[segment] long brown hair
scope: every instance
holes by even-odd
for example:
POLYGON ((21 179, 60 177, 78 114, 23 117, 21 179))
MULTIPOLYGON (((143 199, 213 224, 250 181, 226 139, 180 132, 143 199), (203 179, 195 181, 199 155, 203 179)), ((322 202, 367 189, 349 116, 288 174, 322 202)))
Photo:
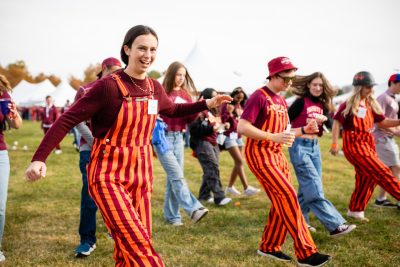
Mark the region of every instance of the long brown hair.
POLYGON ((323 105, 325 110, 330 111, 334 111, 334 107, 332 103, 332 99, 337 93, 332 86, 325 76, 320 72, 315 72, 310 75, 306 76, 296 76, 296 78, 293 82, 292 87, 292 92, 296 95, 300 96, 302 98, 306 97, 311 95, 309 86, 312 81, 316 78, 321 78, 323 85, 323 90, 322 94, 318 97, 320 101, 323 105))
POLYGON ((197 96, 197 91, 193 81, 186 67, 181 63, 177 61, 176 61, 172 63, 171 63, 168 68, 165 74, 165 76, 162 84, 168 94, 174 89, 175 85, 175 80, 176 74, 180 68, 184 68, 186 72, 185 79, 185 80, 182 86, 182 89, 189 93, 189 94, 193 96, 197 96))
POLYGON ((5 76, 4 75, 0 75, 0 94, 1 96, 3 92, 7 92, 11 91, 11 86, 9 82, 5 76))

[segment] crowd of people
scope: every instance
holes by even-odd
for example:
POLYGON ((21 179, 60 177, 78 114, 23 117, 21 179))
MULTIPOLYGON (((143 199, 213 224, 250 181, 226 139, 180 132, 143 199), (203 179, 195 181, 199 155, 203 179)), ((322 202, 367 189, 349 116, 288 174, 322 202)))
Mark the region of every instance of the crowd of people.
MULTIPOLYGON (((394 97, 400 93, 400 74, 390 75, 387 91, 376 100, 371 94, 375 82, 371 73, 363 71, 354 75, 352 96, 335 111, 331 101, 336 92, 323 74, 318 72, 305 76, 296 75, 297 68, 288 57, 278 57, 269 61, 267 83, 256 90, 248 97, 241 87, 236 88, 228 95, 219 93, 213 88, 206 88, 199 93, 186 67, 181 62, 173 62, 167 69, 162 84, 146 75, 157 54, 158 36, 149 26, 136 25, 127 32, 120 50, 122 63, 116 58, 105 58, 97 80, 80 88, 73 104, 60 115, 54 109, 50 98, 46 98, 42 125, 45 135, 34 155, 26 173, 28 181, 34 181, 46 176, 47 167, 45 161, 54 148, 56 154, 61 153, 60 142, 69 131, 75 127, 81 137, 79 141, 80 160, 79 167, 82 174, 82 184, 79 231, 80 243, 75 250, 75 257, 89 256, 96 248, 96 211, 100 211, 114 244, 114 259, 117 266, 165 266, 163 261, 152 245, 152 225, 151 202, 153 182, 153 149, 165 172, 166 180, 163 213, 166 223, 175 228, 183 225, 180 207, 189 216, 192 223, 198 223, 208 215, 209 211, 206 205, 226 206, 238 195, 250 197, 262 191, 249 183, 244 170, 245 161, 272 203, 257 254, 287 263, 294 260, 280 249, 289 233, 293 240, 296 259, 299 266, 321 266, 331 260, 331 256, 319 252, 311 234, 317 230, 310 225, 309 212, 313 213, 333 238, 351 233, 356 228, 356 224, 349 224, 332 203, 324 196, 320 147, 318 141, 326 128, 332 128, 332 143, 330 151, 335 156, 339 151, 339 134, 343 136, 343 151, 346 158, 355 168, 355 186, 346 216, 353 220, 368 221, 364 214, 376 184, 383 188, 374 204, 381 207, 400 207, 400 167, 399 150, 393 137, 400 136, 399 106, 394 97), (190 146, 202 169, 203 175, 197 198, 189 189, 184 172, 184 134, 190 136, 190 146), (232 157, 233 165, 228 184, 223 187, 219 167, 219 156, 221 148, 232 157), (283 146, 287 146, 299 185, 297 193, 293 185, 288 161, 283 152, 283 146), (298 97, 289 108, 281 94, 290 89, 298 97), (386 198, 386 192, 399 201, 396 206, 386 198), (243 187, 243 193, 234 186, 238 176, 243 187)), ((4 230, 9 164, 2 128, 0 132, 0 246, 4 230)), ((22 122, 12 99, 0 113, 0 121, 18 129, 22 122)), ((5 78, 0 75, 0 104, 10 99, 10 87, 5 78)), ((5 255, 0 251, 0 262, 5 260, 5 255)))

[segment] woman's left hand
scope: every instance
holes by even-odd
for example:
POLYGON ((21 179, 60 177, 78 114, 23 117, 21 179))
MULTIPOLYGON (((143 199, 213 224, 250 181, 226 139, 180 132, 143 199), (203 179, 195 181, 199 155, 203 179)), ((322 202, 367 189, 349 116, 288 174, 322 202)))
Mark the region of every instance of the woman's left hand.
POLYGON ((218 95, 210 99, 207 99, 206 102, 207 106, 210 110, 210 108, 215 108, 219 106, 224 103, 228 103, 232 101, 232 98, 228 95, 218 95))
POLYGON ((14 101, 12 99, 8 105, 9 111, 10 109, 9 117, 11 118, 15 118, 15 117, 18 113, 16 105, 14 101))

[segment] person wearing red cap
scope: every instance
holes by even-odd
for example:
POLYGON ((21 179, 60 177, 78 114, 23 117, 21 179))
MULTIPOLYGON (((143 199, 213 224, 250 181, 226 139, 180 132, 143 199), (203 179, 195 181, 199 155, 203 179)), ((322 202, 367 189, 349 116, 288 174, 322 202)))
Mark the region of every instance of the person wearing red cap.
POLYGON ((114 72, 122 67, 121 64, 121 62, 117 59, 113 57, 109 57, 109 58, 104 59, 101 65, 101 70, 97 75, 98 79, 100 79, 114 72), (104 74, 105 73, 107 74, 104 74))
MULTIPOLYGON (((398 127, 390 128, 381 128, 377 124, 374 130, 375 141, 377 154, 380 159, 385 165, 389 167, 395 177, 400 181, 400 169, 399 148, 393 137, 400 136, 400 130, 398 127)), ((378 96, 377 101, 380 105, 385 116, 391 119, 398 119, 399 105, 396 99, 396 95, 400 94, 400 74, 397 73, 390 76, 388 83, 388 89, 382 95, 378 96)), ((387 199, 385 191, 380 187, 379 195, 375 201, 375 206, 380 207, 398 207, 400 210, 400 201, 396 205, 392 203, 387 199)))
POLYGON ((289 166, 282 150, 282 145, 291 146, 295 138, 307 134, 313 134, 318 132, 318 126, 315 119, 311 119, 304 127, 291 129, 288 115, 286 101, 278 94, 289 89, 293 82, 297 68, 293 65, 290 59, 286 57, 278 57, 268 62, 269 74, 267 84, 253 93, 248 100, 238 125, 238 132, 248 137, 245 148, 245 156, 249 167, 256 177, 272 202, 272 206, 270 210, 260 246, 257 253, 280 261, 288 262, 292 259, 281 251, 281 247, 286 239, 287 232, 293 237, 295 252, 299 266, 322 266, 330 260, 330 256, 319 253, 310 233, 300 207, 295 189, 292 184, 292 177, 289 171, 289 166))
POLYGON ((138 25, 131 28, 126 34, 120 51, 122 60, 126 64, 126 68, 101 79, 65 113, 58 119, 45 136, 34 155, 31 163, 26 172, 26 178, 30 181, 35 181, 46 175, 46 166, 45 161, 52 149, 65 135, 71 128, 82 121, 91 120, 91 127, 94 139, 89 162, 87 169, 89 192, 102 214, 104 221, 114 240, 114 258, 117 266, 131 267, 136 266, 164 266, 163 261, 153 247, 151 238, 152 232, 151 198, 153 187, 153 173, 151 137, 158 113, 171 117, 177 117, 190 115, 206 109, 216 107, 231 100, 230 96, 217 96, 212 99, 191 103, 176 104, 171 101, 165 92, 164 88, 155 80, 149 78, 145 75, 157 56, 158 38, 154 30, 147 26, 138 25))
MULTIPOLYGON (((93 142, 93 136, 89 127, 90 121, 88 121, 79 123, 76 127, 77 131, 80 133, 81 139, 79 143, 79 149, 80 155, 79 166, 82 176, 81 204, 80 207, 80 221, 79 226, 80 244, 75 248, 75 257, 82 257, 89 256, 93 252, 96 247, 96 218, 97 206, 89 194, 88 189, 87 172, 86 167, 89 162, 90 154, 93 142)), ((121 68, 121 64, 119 60, 115 58, 107 58, 101 63, 102 69, 100 73, 99 71, 98 78, 100 79, 113 73, 121 68)), ((75 97, 75 102, 76 102, 93 87, 97 80, 87 84, 79 88, 75 97)))
POLYGON ((400 125, 400 120, 387 118, 384 115, 379 104, 372 96, 372 88, 376 84, 370 72, 362 71, 355 74, 353 81, 354 88, 352 94, 347 101, 342 104, 334 116, 334 121, 332 129, 332 143, 330 151, 333 155, 338 155, 338 142, 340 125, 342 128, 343 144, 342 146, 344 154, 347 159, 355 168, 355 188, 352 194, 347 215, 347 217, 363 221, 369 221, 364 215, 365 210, 376 186, 379 185, 396 199, 400 201, 400 182, 395 178, 390 170, 378 157, 375 147, 374 137, 372 133, 375 122, 380 128, 386 128, 395 127, 400 125))

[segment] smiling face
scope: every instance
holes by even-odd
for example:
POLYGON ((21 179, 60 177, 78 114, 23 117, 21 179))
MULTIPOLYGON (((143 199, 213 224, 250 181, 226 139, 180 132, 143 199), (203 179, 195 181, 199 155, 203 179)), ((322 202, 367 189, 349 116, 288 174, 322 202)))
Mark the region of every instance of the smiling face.
POLYGON ((186 69, 183 67, 182 67, 178 69, 175 75, 174 86, 175 88, 182 87, 183 83, 184 85, 186 74, 186 69))
POLYGON ((155 59, 157 54, 157 48, 158 42, 155 36, 151 34, 144 35, 140 35, 135 39, 129 48, 126 44, 124 47, 124 52, 128 55, 129 59, 127 68, 131 70, 135 74, 139 76, 144 76, 155 59))
POLYGON ((317 77, 313 79, 308 85, 309 90, 311 95, 315 97, 319 97, 323 93, 324 87, 322 79, 318 77, 317 77))

